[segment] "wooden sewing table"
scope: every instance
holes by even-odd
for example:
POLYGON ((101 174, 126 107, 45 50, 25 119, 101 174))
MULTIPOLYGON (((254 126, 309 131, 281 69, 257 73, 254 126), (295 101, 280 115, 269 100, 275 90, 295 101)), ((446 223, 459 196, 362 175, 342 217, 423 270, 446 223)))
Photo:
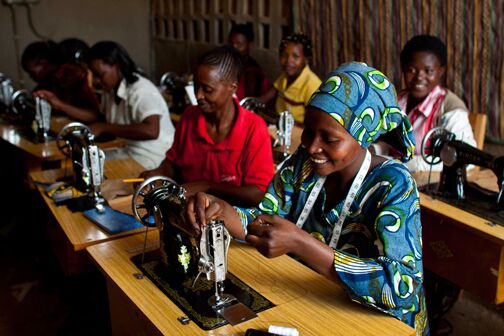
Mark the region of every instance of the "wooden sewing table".
MULTIPOLYGON (((87 251, 106 277, 113 335, 243 335, 248 328, 267 330, 269 325, 277 325, 298 328, 300 335, 414 335, 414 329, 394 318, 351 301, 343 288, 289 257, 285 256, 269 259, 262 256, 252 246, 232 242, 228 258, 228 270, 248 285, 273 302, 276 306, 258 313, 258 317, 234 326, 228 325, 209 331, 202 330, 192 321, 185 325, 181 324, 176 318, 186 315, 146 277, 139 279, 133 275, 140 271, 130 260, 132 256, 140 254, 144 243, 144 235, 134 235, 88 247, 87 251)), ((149 231, 147 244, 150 250, 156 248, 159 238, 158 231, 149 231)))
MULTIPOLYGON (((65 157, 58 148, 56 140, 50 140, 46 142, 36 143, 31 141, 23 136, 20 127, 15 125, 0 124, 0 138, 6 143, 19 150, 15 151, 16 155, 21 156, 22 164, 27 166, 28 171, 32 171, 56 168, 60 167, 62 161, 65 157)), ((66 117, 51 117, 51 131, 58 134, 62 127, 72 121, 66 117)), ((124 139, 117 138, 113 140, 97 144, 101 149, 124 147, 125 143, 124 139)))
MULTIPOLYGON (((87 270, 89 266, 92 266, 84 250, 87 247, 96 244, 143 231, 143 229, 138 229, 112 235, 104 231, 88 219, 80 212, 73 212, 65 206, 57 206, 52 199, 45 194, 43 186, 37 186, 38 190, 48 209, 49 209, 48 216, 51 220, 47 223, 52 246, 66 274, 72 274, 81 272, 87 270)), ((138 176, 140 172, 146 170, 138 163, 132 159, 105 161, 104 175, 109 179, 128 178, 138 176)), ((59 178, 64 176, 64 168, 32 172, 31 171, 30 176, 33 181, 44 182, 54 182, 59 178)), ((71 167, 66 174, 72 174, 71 167)))
MULTIPOLYGON (((462 288, 479 296, 483 299, 496 304, 504 302, 504 227, 439 200, 431 197, 425 193, 420 193, 421 214, 423 229, 423 247, 424 267, 462 288)), ((475 183, 488 190, 498 191, 497 179, 491 170, 482 170, 468 174, 468 180, 475 183)), ((422 185, 427 182, 427 173, 414 174, 418 184, 422 185)), ((436 175, 434 180, 439 179, 436 175)))

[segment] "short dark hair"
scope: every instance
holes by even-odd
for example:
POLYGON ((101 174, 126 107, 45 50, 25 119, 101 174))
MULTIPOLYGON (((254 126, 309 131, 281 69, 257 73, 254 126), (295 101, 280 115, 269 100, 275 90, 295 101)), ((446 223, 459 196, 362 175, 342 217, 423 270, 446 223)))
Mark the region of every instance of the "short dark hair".
POLYGON ((88 44, 82 40, 78 38, 66 38, 59 42, 59 45, 64 57, 65 57, 67 62, 86 62, 86 59, 89 48, 88 44))
POLYGON ((252 27, 250 23, 246 24, 237 24, 233 25, 230 31, 229 36, 234 33, 236 34, 240 34, 245 36, 248 42, 253 42, 254 40, 254 33, 252 27))
POLYGON ((423 51, 432 53, 437 57, 439 61, 441 66, 446 66, 447 62, 447 50, 445 44, 438 38, 434 36, 428 35, 417 35, 410 39, 404 46, 400 54, 400 60, 402 69, 410 62, 411 58, 414 53, 423 51))
POLYGON ((294 33, 283 38, 280 43, 279 50, 280 54, 285 48, 287 43, 298 43, 302 45, 303 47, 303 52, 305 57, 311 57, 312 55, 312 43, 310 39, 307 35, 299 33, 294 33))
POLYGON ((93 45, 89 51, 88 58, 88 64, 94 60, 100 60, 109 65, 118 65, 121 72, 127 83, 132 84, 138 80, 136 73, 140 73, 136 65, 127 52, 120 44, 112 41, 100 41, 93 45))
POLYGON ((24 50, 21 57, 21 64, 23 69, 27 70, 28 63, 35 61, 45 60, 52 64, 60 65, 64 62, 64 58, 62 54, 61 50, 56 42, 49 40, 45 41, 38 41, 30 43, 24 50))
POLYGON ((241 56, 237 50, 231 46, 227 45, 224 45, 219 47, 212 49, 208 51, 201 56, 197 62, 197 66, 203 65, 214 66, 219 67, 219 73, 221 78, 223 78, 238 82, 239 78, 241 74, 242 67, 242 63, 241 56))

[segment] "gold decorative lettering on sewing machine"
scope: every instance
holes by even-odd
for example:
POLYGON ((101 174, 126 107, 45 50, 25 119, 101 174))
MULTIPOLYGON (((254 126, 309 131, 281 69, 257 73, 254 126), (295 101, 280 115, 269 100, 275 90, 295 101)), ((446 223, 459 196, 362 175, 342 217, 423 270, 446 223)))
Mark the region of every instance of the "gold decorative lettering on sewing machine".
POLYGON ((190 292, 197 292, 207 287, 209 283, 213 282, 214 294, 208 297, 207 304, 216 313, 233 325, 257 316, 252 310, 238 301, 235 296, 225 292, 225 282, 227 278, 227 257, 231 240, 231 237, 222 220, 211 220, 202 227, 201 237, 194 237, 186 228, 184 221, 184 213, 186 205, 185 189, 168 177, 156 176, 144 181, 136 190, 132 199, 132 208, 136 218, 146 226, 156 226, 160 232, 160 256, 162 265, 168 270, 169 278, 162 281, 173 289, 187 283, 189 279, 192 284, 184 290, 190 298, 190 292), (206 275, 206 280, 199 278, 202 273, 206 275), (241 309, 236 309, 238 305, 241 309))
POLYGON ((101 184, 104 178, 104 168, 105 154, 94 142, 94 136, 89 128, 84 124, 77 122, 72 122, 63 127, 57 137, 57 146, 62 153, 72 161, 73 171, 73 186, 79 190, 86 193, 92 198, 94 205, 98 211, 103 211, 104 200, 100 191, 101 184))
POLYGON ((185 189, 176 184, 176 182, 167 177, 159 176, 155 176, 146 180, 137 188, 132 199, 132 208, 136 218, 146 226, 155 226, 159 229, 160 235, 160 254, 162 264, 167 267, 180 278, 187 276, 196 275, 198 269, 199 247, 195 238, 184 228, 183 217, 183 212, 186 206, 185 189))
POLYGON ((467 210, 491 219, 497 223, 504 225, 504 200, 502 196, 504 188, 504 156, 497 157, 471 146, 464 142, 456 139, 455 135, 443 128, 437 127, 430 130, 425 136, 421 145, 421 153, 424 160, 430 165, 434 165, 443 162, 443 168, 436 194, 447 199, 456 199, 458 207, 467 208, 467 210), (467 182, 466 170, 468 165, 473 165, 492 170, 497 177, 500 193, 494 193, 467 182), (468 208, 479 207, 478 203, 489 203, 479 211, 468 208))

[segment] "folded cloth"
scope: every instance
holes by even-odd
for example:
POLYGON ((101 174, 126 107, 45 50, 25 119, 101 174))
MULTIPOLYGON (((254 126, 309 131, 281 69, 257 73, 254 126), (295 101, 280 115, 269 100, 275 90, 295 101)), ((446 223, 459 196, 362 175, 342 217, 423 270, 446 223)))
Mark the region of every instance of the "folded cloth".
POLYGON ((71 185, 67 183, 59 181, 48 186, 45 190, 46 194, 50 197, 57 203, 59 203, 71 199, 80 197, 86 195, 86 194, 80 191, 71 185))

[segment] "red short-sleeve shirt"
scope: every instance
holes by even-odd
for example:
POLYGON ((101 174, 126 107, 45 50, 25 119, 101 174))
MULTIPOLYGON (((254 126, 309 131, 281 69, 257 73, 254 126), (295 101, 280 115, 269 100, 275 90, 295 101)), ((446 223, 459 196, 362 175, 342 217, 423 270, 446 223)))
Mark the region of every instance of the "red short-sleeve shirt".
POLYGON ((235 123, 229 135, 222 141, 218 143, 214 143, 207 133, 203 113, 198 106, 191 106, 185 110, 176 129, 174 143, 166 155, 166 159, 172 162, 178 169, 182 176, 183 183, 203 180, 216 182, 227 183, 238 186, 247 185, 255 185, 264 191, 272 178, 274 173, 274 168, 271 143, 266 124, 262 118, 240 106, 235 98, 234 104, 238 107, 238 115, 235 123))

